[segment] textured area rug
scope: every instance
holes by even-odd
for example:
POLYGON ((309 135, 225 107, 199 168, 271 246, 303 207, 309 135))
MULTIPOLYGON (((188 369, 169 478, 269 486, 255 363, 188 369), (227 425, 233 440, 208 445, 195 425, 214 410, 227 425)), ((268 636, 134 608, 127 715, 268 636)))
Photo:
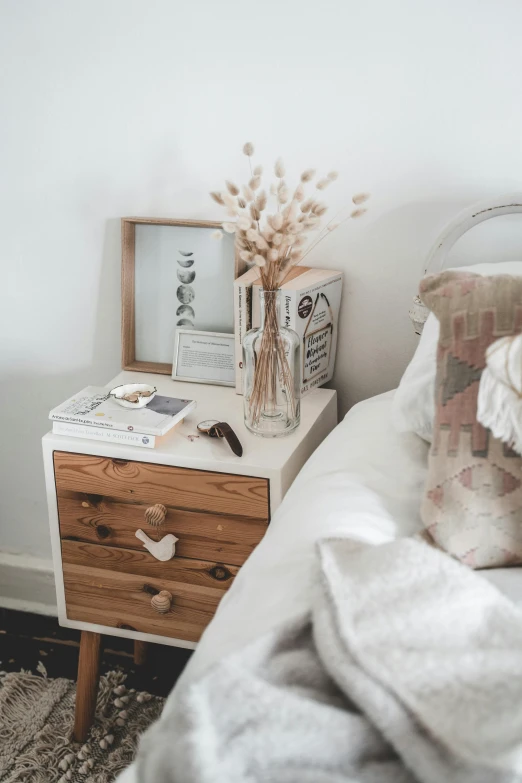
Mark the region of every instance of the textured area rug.
POLYGON ((125 674, 113 671, 101 677, 94 723, 86 743, 81 746, 72 739, 76 687, 74 682, 63 678, 48 679, 42 666, 42 676, 25 673, 0 673, 0 783, 24 781, 28 783, 110 783, 133 760, 139 737, 160 714, 165 699, 124 687, 125 674))

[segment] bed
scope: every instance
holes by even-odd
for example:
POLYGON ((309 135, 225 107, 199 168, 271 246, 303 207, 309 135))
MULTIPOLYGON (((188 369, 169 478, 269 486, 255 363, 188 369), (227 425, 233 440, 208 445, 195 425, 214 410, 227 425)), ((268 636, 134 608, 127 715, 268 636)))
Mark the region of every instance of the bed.
MULTIPOLYGON (((164 715, 173 709, 180 686, 197 679, 214 664, 277 626, 289 622, 310 608, 312 586, 316 567, 316 542, 326 538, 347 538, 377 545, 402 537, 412 536, 422 528, 419 512, 427 465, 428 444, 413 433, 398 433, 392 423, 391 411, 394 391, 369 399, 353 407, 306 463, 273 518, 265 537, 246 563, 219 608, 166 704, 164 715)), ((522 604, 522 572, 518 568, 481 571, 483 576, 516 602, 522 604)), ((121 783, 129 783, 136 778, 132 766, 122 776, 121 783)))

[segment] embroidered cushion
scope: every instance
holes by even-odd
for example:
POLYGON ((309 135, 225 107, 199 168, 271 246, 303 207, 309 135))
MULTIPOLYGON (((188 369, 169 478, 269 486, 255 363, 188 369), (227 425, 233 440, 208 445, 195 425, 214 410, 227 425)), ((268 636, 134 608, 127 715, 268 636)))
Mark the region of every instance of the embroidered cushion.
POLYGON ((499 337, 522 332, 522 278, 505 275, 486 277, 464 272, 448 271, 421 281, 420 297, 439 320, 440 332, 437 353, 437 372, 435 386, 435 416, 432 445, 430 450, 427 485, 421 511, 423 522, 433 540, 442 548, 474 569, 522 563, 522 459, 478 423, 476 416, 478 389, 487 347, 499 337))

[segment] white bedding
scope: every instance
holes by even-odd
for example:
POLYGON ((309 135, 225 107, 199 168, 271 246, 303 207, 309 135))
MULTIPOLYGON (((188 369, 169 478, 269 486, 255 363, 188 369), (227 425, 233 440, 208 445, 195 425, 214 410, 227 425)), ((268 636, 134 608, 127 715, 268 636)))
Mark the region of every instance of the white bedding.
MULTIPOLYGON (((392 391, 357 404, 315 452, 298 476, 272 520, 265 537, 242 568, 232 587, 225 597, 184 672, 181 679, 197 677, 201 671, 226 654, 242 646, 276 625, 310 607, 311 576, 315 567, 314 548, 316 540, 330 536, 344 536, 377 544, 414 533, 421 529, 419 511, 426 470, 428 444, 412 433, 396 433, 391 422, 392 391)), ((486 577, 514 599, 522 603, 522 568, 482 572, 486 577)), ((121 783, 130 783, 135 777, 131 767, 121 779, 121 783)), ((166 703, 166 711, 175 696, 175 690, 166 703)))

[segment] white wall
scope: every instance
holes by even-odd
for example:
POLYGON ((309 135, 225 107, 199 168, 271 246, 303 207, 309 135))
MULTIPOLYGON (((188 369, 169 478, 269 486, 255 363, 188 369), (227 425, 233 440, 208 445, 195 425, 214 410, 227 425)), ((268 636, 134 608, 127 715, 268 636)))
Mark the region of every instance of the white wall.
MULTIPOLYGON (((229 0, 0 0, 0 253, 3 288, 1 369, 2 433, 0 512, 0 549, 47 558, 50 554, 39 441, 47 426, 47 409, 86 383, 105 383, 119 369, 119 221, 122 215, 221 217, 206 194, 226 177, 242 178, 245 160, 239 152, 244 140, 254 141, 264 162, 282 153, 293 175, 305 166, 340 169, 342 177, 328 199, 341 207, 355 190, 369 189, 374 195, 370 216, 333 234, 311 260, 318 265, 344 269, 346 278, 336 379, 343 411, 356 400, 395 386, 415 344, 406 313, 429 247, 444 223, 469 202, 522 187, 521 4, 518 0, 320 0, 261 0, 256 4, 229 0)), ((460 253, 468 259, 522 251, 522 221, 483 225, 460 253)))

